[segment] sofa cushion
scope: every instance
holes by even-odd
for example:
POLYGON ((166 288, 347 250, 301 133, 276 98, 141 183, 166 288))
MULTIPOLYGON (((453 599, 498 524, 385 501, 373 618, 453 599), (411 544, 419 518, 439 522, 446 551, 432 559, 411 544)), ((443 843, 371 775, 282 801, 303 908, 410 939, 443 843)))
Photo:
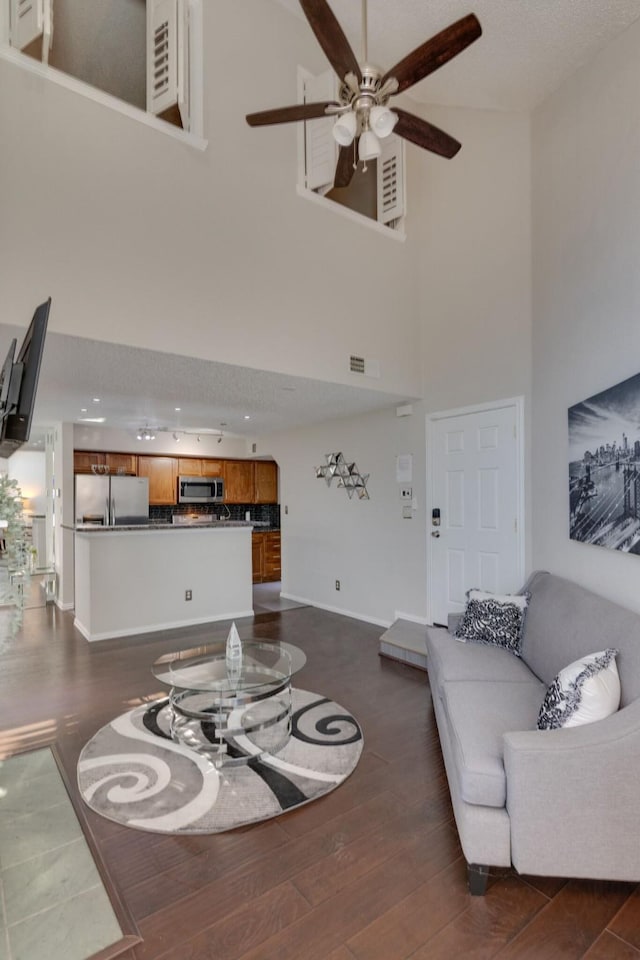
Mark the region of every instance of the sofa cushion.
POLYGON ((617 711, 620 699, 620 683, 615 658, 617 651, 609 649, 584 657, 564 668, 550 685, 541 706, 537 724, 538 729, 547 730, 577 726, 603 719, 617 711))
POLYGON ((529 595, 496 595, 472 588, 466 592, 467 604, 465 610, 455 630, 455 636, 465 642, 474 642, 501 647, 519 656, 526 609, 529 595))
POLYGON ((527 580, 526 589, 532 594, 527 613, 521 654, 523 658, 537 676, 548 685, 566 665, 586 655, 609 646, 618 649, 617 663, 621 686, 621 707, 640 697, 640 616, 570 581, 549 573, 538 571, 527 580))
POLYGON ((427 666, 432 690, 437 687, 439 692, 443 682, 472 680, 483 681, 505 681, 539 683, 524 662, 507 651, 496 647, 472 644, 462 644, 456 641, 449 631, 441 628, 427 628, 427 666))
POLYGON ((534 729, 545 690, 544 685, 538 681, 519 683, 496 681, 477 682, 471 681, 445 682, 442 687, 442 702, 447 719, 451 741, 451 748, 460 786, 461 797, 467 803, 502 808, 506 802, 506 778, 503 761, 503 735, 508 732, 534 729))

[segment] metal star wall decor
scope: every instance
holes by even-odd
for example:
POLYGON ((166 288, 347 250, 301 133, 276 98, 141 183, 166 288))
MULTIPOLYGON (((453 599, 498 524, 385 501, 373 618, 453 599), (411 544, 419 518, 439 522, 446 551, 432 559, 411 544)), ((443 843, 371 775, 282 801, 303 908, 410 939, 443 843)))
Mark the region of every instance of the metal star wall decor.
POLYGON ((348 463, 341 452, 325 454, 326 464, 315 468, 316 478, 325 480, 329 487, 333 479, 337 479, 337 486, 345 489, 351 500, 355 492, 360 500, 369 499, 369 495, 366 486, 370 475, 360 473, 355 462, 348 463))

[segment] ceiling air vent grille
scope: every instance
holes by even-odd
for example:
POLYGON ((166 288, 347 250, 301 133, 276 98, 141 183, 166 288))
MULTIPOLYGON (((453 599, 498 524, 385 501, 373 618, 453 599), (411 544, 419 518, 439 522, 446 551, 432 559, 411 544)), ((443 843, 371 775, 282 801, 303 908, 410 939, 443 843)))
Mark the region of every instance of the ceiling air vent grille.
POLYGON ((354 373, 363 374, 365 373, 365 359, 362 357, 351 355, 350 358, 350 372, 354 373))
POLYGON ((154 28, 154 75, 153 79, 154 95, 154 99, 160 96, 167 90, 169 83, 170 58, 169 47, 169 23, 165 21, 154 28))

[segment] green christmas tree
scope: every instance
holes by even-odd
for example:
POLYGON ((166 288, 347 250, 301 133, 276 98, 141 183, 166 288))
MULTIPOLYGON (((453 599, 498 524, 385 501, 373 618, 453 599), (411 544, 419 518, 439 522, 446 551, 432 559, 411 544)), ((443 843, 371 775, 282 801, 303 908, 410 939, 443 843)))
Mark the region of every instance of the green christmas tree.
POLYGON ((6 640, 15 635, 22 622, 24 603, 24 592, 23 585, 28 569, 28 550, 25 535, 25 529, 21 491, 16 481, 4 474, 0 474, 0 519, 3 523, 0 533, 5 543, 5 551, 0 568, 0 607, 11 609, 8 624, 0 623, 0 649, 6 640))

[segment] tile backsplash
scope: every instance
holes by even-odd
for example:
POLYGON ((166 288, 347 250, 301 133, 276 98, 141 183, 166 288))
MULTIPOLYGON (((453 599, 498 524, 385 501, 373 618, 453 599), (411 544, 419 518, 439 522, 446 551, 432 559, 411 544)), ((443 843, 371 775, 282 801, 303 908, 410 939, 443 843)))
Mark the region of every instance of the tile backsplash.
POLYGON ((269 523, 274 528, 280 528, 280 506, 276 504, 228 504, 213 503, 209 504, 183 504, 176 506, 160 506, 150 505, 149 510, 149 520, 156 521, 171 522, 173 514, 206 514, 222 519, 245 520, 246 511, 250 513, 251 520, 269 523))

